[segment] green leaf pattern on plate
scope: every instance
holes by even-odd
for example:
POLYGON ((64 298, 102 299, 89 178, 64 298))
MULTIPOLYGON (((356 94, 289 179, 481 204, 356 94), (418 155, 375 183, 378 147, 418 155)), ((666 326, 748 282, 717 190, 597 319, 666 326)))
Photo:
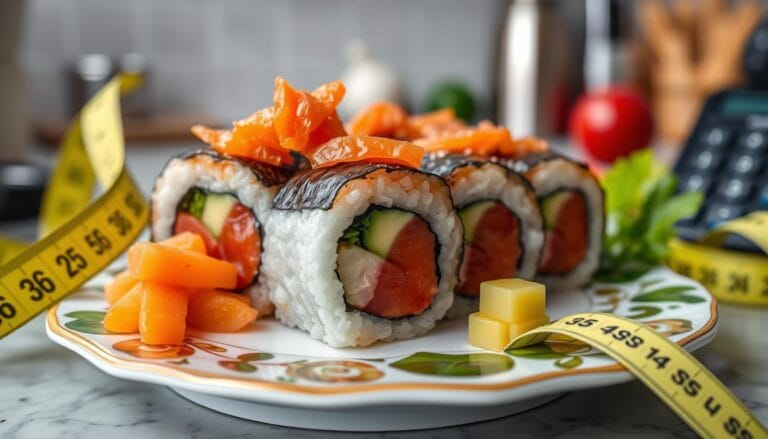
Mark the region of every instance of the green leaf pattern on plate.
POLYGON ((682 285, 677 285, 673 286, 668 286, 635 296, 630 300, 633 302, 673 302, 696 303, 701 303, 707 300, 703 298, 695 295, 683 294, 686 292, 695 290, 694 286, 682 285))
POLYGON ((514 362, 509 356, 487 353, 447 354, 427 352, 418 352, 405 358, 390 364, 392 367, 409 372, 426 375, 435 375, 453 377, 483 376, 504 372, 514 367, 514 362))
POLYGON ((65 327, 79 332, 91 334, 110 334, 103 326, 102 321, 106 313, 101 311, 75 311, 67 314, 64 316, 76 319, 65 323, 65 327))

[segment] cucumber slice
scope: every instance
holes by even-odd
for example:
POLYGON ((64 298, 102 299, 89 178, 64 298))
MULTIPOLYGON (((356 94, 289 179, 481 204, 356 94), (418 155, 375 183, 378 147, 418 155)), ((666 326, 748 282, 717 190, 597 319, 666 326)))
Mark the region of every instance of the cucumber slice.
POLYGON ((544 221, 545 227, 548 230, 554 229, 556 225, 560 212, 564 204, 573 194, 571 191, 560 191, 546 197, 541 201, 541 208, 544 221))
POLYGON ((481 201, 470 204, 459 211, 459 216, 462 222, 464 229, 464 242, 467 244, 471 244, 476 228, 487 209, 493 206, 495 202, 493 201, 481 201))
POLYGON ((235 197, 229 194, 224 194, 208 193, 201 217, 203 223, 215 237, 219 236, 226 220, 232 208, 237 201, 235 197))
POLYGON ((387 256, 393 243, 401 230, 409 221, 415 217, 415 214, 397 209, 384 209, 373 211, 368 217, 369 225, 363 234, 362 239, 363 246, 368 250, 377 255, 383 258, 387 256))

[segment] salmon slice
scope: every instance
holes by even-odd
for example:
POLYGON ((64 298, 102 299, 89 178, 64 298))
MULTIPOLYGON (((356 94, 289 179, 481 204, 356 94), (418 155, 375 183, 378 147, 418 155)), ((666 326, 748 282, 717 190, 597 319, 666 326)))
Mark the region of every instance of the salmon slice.
POLYGON ((396 318, 420 314, 430 306, 438 288, 435 247, 435 237, 424 220, 415 216, 400 230, 387 255, 386 261, 390 263, 382 266, 373 297, 363 310, 374 315, 387 318, 396 318))
POLYGON ((281 146, 287 149, 301 152, 307 148, 311 133, 319 128, 334 112, 344 95, 345 89, 341 81, 335 81, 321 86, 311 93, 304 90, 297 90, 283 78, 279 76, 275 80, 273 99, 274 109, 274 118, 272 122, 281 146))
POLYGON ((327 142, 334 138, 346 136, 347 134, 343 124, 336 111, 334 111, 318 128, 310 133, 307 150, 310 153, 318 146, 327 142))
POLYGON ((460 283, 457 291, 464 296, 477 297, 480 291, 480 283, 490 280, 515 277, 517 270, 518 263, 522 253, 520 245, 519 226, 516 216, 502 204, 497 202, 492 206, 485 210, 474 231, 471 243, 466 243, 460 274, 460 283))
POLYGON ((221 254, 221 259, 233 263, 237 270, 237 289, 245 288, 252 283, 259 270, 261 251, 261 240, 258 225, 251 210, 237 202, 232 208, 226 220, 219 237, 219 246, 221 254))
POLYGON ((429 113, 412 116, 407 119, 405 126, 406 139, 411 140, 436 137, 438 135, 462 130, 466 128, 464 121, 456 117, 453 109, 449 108, 445 108, 429 113))
POLYGON ((358 134, 392 138, 403 138, 405 134, 405 127, 408 116, 405 110, 400 105, 385 101, 380 101, 370 105, 357 114, 348 124, 347 131, 351 134, 358 134))
POLYGON ((425 151, 420 147, 407 142, 379 137, 360 135, 351 135, 349 136, 335 138, 318 147, 308 155, 308 159, 314 168, 331 166, 338 163, 344 163, 364 161, 375 163, 381 163, 401 165, 417 169, 421 163, 425 151))
POLYGON ((272 123, 274 112, 272 108, 265 108, 242 120, 235 122, 232 130, 223 130, 210 128, 202 125, 194 125, 191 130, 194 135, 211 146, 215 150, 220 153, 236 157, 241 157, 277 166, 287 166, 293 164, 293 158, 288 151, 282 149, 276 132, 272 123))
POLYGON ((455 131, 439 134, 433 137, 422 138, 414 141, 414 143, 423 147, 428 152, 436 152, 440 151, 462 153, 469 153, 486 156, 492 155, 499 149, 500 145, 507 143, 512 140, 508 130, 503 127, 498 127, 489 122, 482 122, 475 128, 463 129, 455 131))
POLYGON ((580 193, 572 192, 562 205, 554 222, 554 227, 546 231, 543 253, 539 266, 539 271, 545 274, 564 274, 573 270, 585 258, 588 242, 588 216, 585 197, 580 193))

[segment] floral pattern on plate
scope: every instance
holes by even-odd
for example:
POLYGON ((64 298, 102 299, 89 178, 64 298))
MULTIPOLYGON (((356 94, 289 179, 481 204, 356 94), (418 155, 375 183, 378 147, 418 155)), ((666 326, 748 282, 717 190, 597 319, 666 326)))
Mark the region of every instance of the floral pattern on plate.
MULTIPOLYGON (((130 375, 135 379, 167 383, 169 375, 175 383, 194 385, 197 391, 209 385, 214 393, 223 386, 238 386, 268 383, 271 391, 314 392, 318 389, 365 392, 393 385, 407 389, 413 386, 434 389, 511 389, 520 384, 576 374, 623 371, 616 361, 580 342, 553 338, 540 345, 500 352, 483 351, 466 344, 466 319, 440 322, 434 332, 418 339, 355 349, 333 349, 292 328, 288 328, 273 320, 259 321, 251 328, 238 334, 216 334, 190 331, 182 346, 151 346, 143 344, 137 336, 109 334, 101 324, 106 306, 100 294, 102 279, 94 282, 85 292, 68 298, 50 311, 48 320, 49 332, 54 340, 77 351, 105 370, 128 369, 141 371, 130 375)), ((664 268, 659 268, 636 281, 617 284, 596 284, 579 291, 548 296, 548 312, 555 317, 588 310, 613 313, 639 320, 679 343, 686 344, 712 331, 716 322, 716 307, 712 298, 701 286, 664 268)))

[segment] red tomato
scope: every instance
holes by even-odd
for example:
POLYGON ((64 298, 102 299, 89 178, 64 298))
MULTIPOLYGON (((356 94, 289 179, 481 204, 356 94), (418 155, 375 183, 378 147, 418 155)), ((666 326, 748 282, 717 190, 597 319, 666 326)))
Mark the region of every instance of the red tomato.
POLYGON ((642 98, 629 89, 618 87, 613 87, 606 90, 590 93, 583 96, 578 100, 571 114, 570 125, 570 133, 573 141, 579 144, 596 159, 610 162, 619 157, 627 156, 633 151, 649 146, 653 133, 653 122, 648 106, 642 98))

